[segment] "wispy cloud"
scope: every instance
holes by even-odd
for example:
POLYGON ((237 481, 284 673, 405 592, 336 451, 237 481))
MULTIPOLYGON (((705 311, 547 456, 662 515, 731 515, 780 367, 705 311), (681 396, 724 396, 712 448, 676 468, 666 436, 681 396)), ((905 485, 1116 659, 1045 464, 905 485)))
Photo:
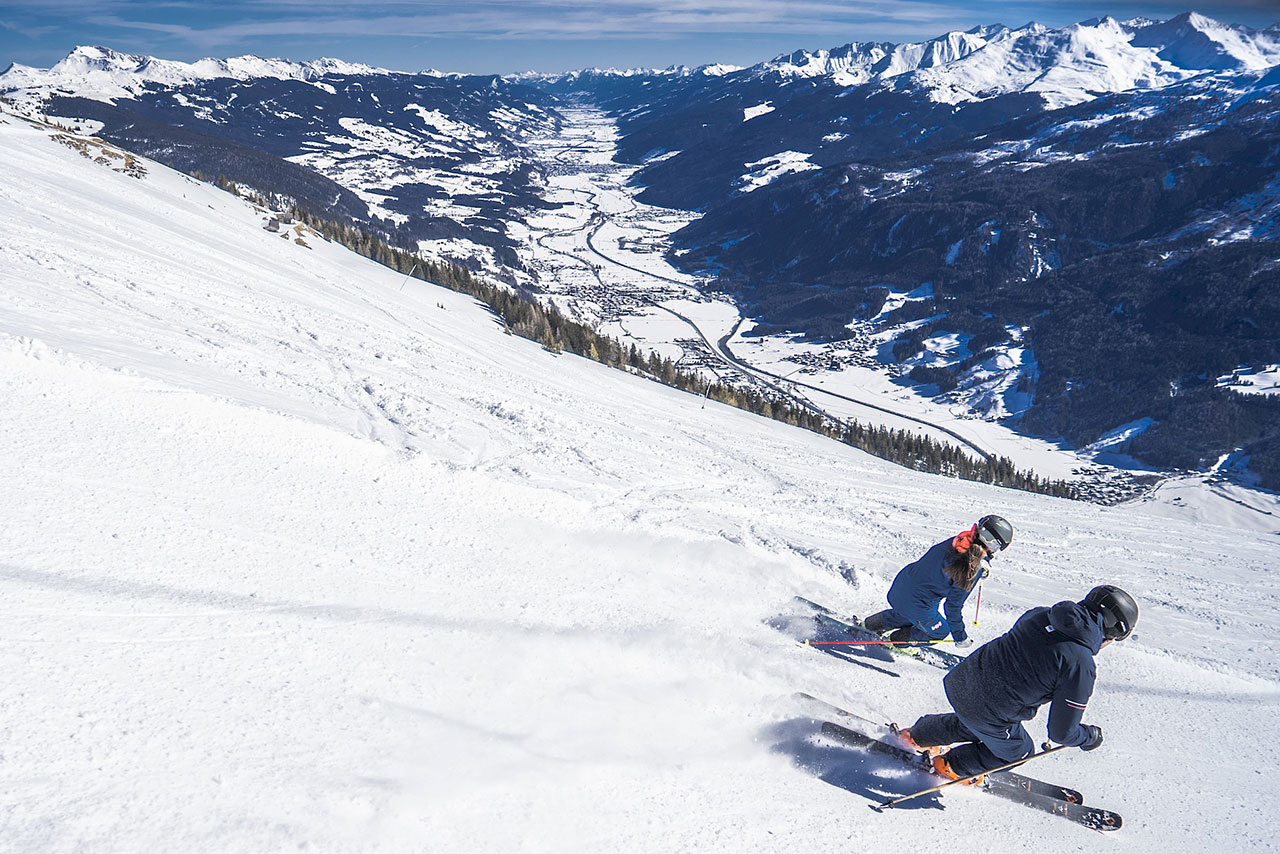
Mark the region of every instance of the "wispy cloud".
POLYGON ((39 39, 57 29, 55 25, 35 26, 22 26, 16 23, 5 20, 0 20, 0 27, 23 36, 28 39, 34 40, 39 39))
POLYGON ((415 3, 363 0, 344 3, 314 0, 265 3, 248 0, 232 8, 222 6, 220 20, 194 26, 119 14, 91 15, 92 22, 105 27, 166 33, 208 50, 250 39, 285 37, 362 37, 508 39, 636 39, 711 34, 715 36, 829 32, 842 34, 871 26, 932 35, 959 21, 954 6, 922 0, 918 2, 791 0, 732 2, 726 0, 653 0, 617 3, 528 0, 516 4, 502 0, 474 0, 461 10, 456 3, 415 3))
MULTIPOLYGON (((955 6, 930 0, 852 0, 843 3, 824 0, 650 0, 621 2, 546 0, 472 0, 463 7, 455 2, 409 2, 405 0, 272 0, 246 0, 218 5, 216 13, 196 14, 190 22, 175 22, 172 11, 186 7, 179 3, 141 6, 122 1, 51 0, 38 4, 45 11, 55 6, 64 14, 82 14, 96 26, 164 33, 208 46, 229 43, 246 38, 284 36, 374 36, 508 38, 666 37, 671 35, 841 31, 859 25, 892 23, 909 27, 942 23, 957 18, 955 6)), ((34 11, 37 4, 20 0, 16 5, 34 11)))

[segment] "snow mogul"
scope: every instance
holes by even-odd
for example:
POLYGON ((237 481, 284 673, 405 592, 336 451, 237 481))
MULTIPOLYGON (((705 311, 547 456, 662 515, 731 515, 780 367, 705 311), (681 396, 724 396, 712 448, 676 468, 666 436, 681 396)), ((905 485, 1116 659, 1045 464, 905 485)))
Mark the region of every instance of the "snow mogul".
POLYGON ((879 634, 889 633, 889 639, 896 643, 941 641, 951 635, 957 648, 969 648, 975 643, 967 635, 962 612, 964 604, 977 582, 989 573, 988 563, 996 553, 1008 547, 1013 538, 1013 527, 1005 518, 995 515, 986 515, 971 528, 933 546, 918 559, 898 572, 887 594, 889 609, 871 615, 862 622, 866 628, 879 634), (943 613, 939 614, 939 605, 943 603, 943 613))
POLYGON ((950 779, 962 779, 1031 756, 1036 746, 1022 723, 1033 718, 1042 705, 1051 702, 1048 720, 1049 741, 1090 751, 1102 746, 1102 727, 1081 723, 1097 677, 1094 656, 1113 641, 1129 638, 1138 619, 1138 605, 1130 594, 1110 584, 1093 588, 1081 601, 1034 608, 1022 615, 1007 633, 986 643, 956 666, 943 680, 945 693, 955 712, 922 716, 910 727, 898 731, 906 747, 928 753, 936 772, 950 779))

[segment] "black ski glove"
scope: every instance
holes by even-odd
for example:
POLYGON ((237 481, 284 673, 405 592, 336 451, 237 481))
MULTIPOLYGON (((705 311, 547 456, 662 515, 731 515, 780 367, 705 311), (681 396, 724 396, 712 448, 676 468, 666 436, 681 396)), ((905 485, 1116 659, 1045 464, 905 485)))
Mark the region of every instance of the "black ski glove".
POLYGON ((1088 739, 1080 746, 1083 751, 1091 751, 1101 746, 1103 742, 1103 733, 1101 727, 1096 725, 1082 725, 1088 734, 1088 739))

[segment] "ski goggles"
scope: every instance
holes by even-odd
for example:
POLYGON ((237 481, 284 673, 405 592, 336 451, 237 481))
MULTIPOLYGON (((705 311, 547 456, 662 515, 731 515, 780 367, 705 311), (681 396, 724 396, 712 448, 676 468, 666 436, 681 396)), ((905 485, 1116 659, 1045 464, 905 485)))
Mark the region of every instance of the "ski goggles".
POLYGON ((996 532, 984 527, 980 527, 975 534, 975 538, 988 552, 991 556, 1007 547, 1009 543, 1003 540, 996 532))

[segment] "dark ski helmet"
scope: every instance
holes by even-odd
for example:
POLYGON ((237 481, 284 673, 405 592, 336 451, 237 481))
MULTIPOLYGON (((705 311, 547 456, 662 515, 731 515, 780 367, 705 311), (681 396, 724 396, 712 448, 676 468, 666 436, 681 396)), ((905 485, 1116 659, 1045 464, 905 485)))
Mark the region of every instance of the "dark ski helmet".
POLYGON ((1013 527, 1006 519, 997 515, 989 515, 983 517, 978 523, 975 538, 992 555, 1008 547, 1013 539, 1013 527))
POLYGON ((1107 640, 1123 640, 1131 635, 1139 616, 1139 608, 1132 596, 1120 588, 1110 585, 1101 585, 1092 589, 1080 603, 1085 608, 1101 615, 1103 622, 1103 634, 1107 640))

